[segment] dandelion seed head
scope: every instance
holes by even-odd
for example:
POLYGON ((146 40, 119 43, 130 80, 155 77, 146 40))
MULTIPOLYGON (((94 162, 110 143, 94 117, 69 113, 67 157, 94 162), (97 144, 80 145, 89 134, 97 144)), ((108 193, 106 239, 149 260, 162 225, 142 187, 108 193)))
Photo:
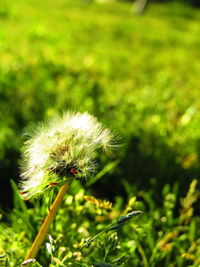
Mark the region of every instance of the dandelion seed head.
POLYGON ((103 148, 104 151, 109 151, 113 144, 115 137, 109 130, 104 128, 102 124, 98 122, 96 118, 86 113, 66 113, 44 124, 39 126, 35 131, 31 138, 25 143, 23 155, 23 165, 21 169, 21 182, 20 187, 21 194, 24 199, 28 199, 34 196, 38 196, 50 188, 52 184, 62 185, 67 182, 70 177, 82 180, 87 179, 92 176, 96 169, 96 165, 94 161, 95 151, 99 148, 103 148))

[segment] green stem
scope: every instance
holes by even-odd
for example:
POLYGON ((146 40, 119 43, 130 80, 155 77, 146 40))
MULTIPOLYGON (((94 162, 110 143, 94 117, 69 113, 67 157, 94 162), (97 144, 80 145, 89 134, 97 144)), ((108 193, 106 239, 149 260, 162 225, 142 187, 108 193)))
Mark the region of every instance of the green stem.
POLYGON ((145 253, 142 247, 138 241, 137 246, 138 244, 138 250, 141 256, 143 262, 143 266, 146 267, 148 267, 149 266, 148 261, 146 257, 145 253))

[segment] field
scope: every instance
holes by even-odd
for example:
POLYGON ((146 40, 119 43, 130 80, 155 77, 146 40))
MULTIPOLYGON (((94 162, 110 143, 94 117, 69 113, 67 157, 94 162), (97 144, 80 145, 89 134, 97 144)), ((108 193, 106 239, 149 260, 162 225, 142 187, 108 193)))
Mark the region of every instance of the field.
POLYGON ((161 4, 149 3, 144 13, 139 16, 134 14, 132 2, 126 1, 86 1, 54 0, 44 1, 35 0, 23 1, 5 0, 0 7, 0 134, 0 183, 0 266, 13 267, 20 266, 48 210, 50 200, 48 194, 27 204, 19 196, 17 189, 21 159, 21 148, 26 137, 24 133, 29 132, 37 123, 69 110, 82 112, 86 111, 95 116, 120 137, 118 141, 121 145, 110 158, 99 153, 97 157, 98 170, 90 185, 83 186, 76 182, 71 187, 50 230, 50 236, 41 249, 36 262, 31 266, 84 266, 109 267, 113 266, 176 267, 191 266, 196 267, 200 265, 200 245, 199 186, 198 181, 200 170, 200 88, 200 49, 200 10, 175 2, 161 4), (118 225, 119 218, 139 209, 143 214, 126 219, 124 225, 118 225), (105 231, 91 242, 87 241, 111 225, 117 226, 112 230, 105 231))

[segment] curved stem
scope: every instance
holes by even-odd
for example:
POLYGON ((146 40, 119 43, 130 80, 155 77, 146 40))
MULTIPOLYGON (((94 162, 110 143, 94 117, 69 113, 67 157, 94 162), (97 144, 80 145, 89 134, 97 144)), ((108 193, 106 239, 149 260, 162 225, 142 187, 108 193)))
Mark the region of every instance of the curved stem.
MULTIPOLYGON (((30 249, 25 258, 24 263, 29 259, 35 259, 40 247, 44 241, 48 232, 50 226, 56 215, 58 209, 67 191, 70 184, 70 183, 63 185, 58 193, 58 194, 45 220, 32 245, 30 249)), ((31 263, 27 264, 25 265, 29 267, 31 263)))

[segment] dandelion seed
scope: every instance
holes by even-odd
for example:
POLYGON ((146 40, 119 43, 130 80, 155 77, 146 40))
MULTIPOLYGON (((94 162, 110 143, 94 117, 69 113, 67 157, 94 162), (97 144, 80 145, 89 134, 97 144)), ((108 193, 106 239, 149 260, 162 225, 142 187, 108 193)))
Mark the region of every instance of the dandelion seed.
POLYGON ((40 195, 51 186, 56 185, 62 185, 68 182, 70 177, 83 181, 91 177, 94 172, 96 167, 94 162, 95 152, 98 148, 102 148, 107 152, 113 145, 114 136, 109 130, 104 128, 101 123, 98 122, 96 118, 86 113, 66 113, 43 125, 38 127, 34 134, 25 144, 23 156, 23 165, 21 175, 22 180, 20 187, 21 188, 20 193, 25 200, 40 195))
POLYGON ((72 172, 75 176, 77 173, 78 172, 74 169, 69 170, 71 171, 71 174, 72 172))
POLYGON ((57 183, 53 182, 49 184, 51 186, 55 186, 59 184, 57 183))
POLYGON ((20 192, 20 195, 23 195, 27 193, 28 192, 22 191, 24 192, 20 192))

